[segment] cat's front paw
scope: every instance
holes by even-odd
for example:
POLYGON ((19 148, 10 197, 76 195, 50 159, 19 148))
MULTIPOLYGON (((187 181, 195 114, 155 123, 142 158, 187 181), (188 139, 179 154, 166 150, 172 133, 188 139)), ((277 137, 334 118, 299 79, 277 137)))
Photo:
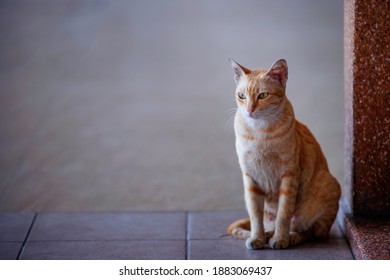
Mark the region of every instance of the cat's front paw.
POLYGON ((255 250, 263 248, 265 245, 265 239, 263 238, 251 238, 251 237, 246 240, 246 246, 248 249, 255 250))
POLYGON ((288 247, 289 245, 289 239, 288 235, 287 238, 280 237, 276 237, 274 236, 269 240, 269 244, 272 249, 284 249, 288 247))

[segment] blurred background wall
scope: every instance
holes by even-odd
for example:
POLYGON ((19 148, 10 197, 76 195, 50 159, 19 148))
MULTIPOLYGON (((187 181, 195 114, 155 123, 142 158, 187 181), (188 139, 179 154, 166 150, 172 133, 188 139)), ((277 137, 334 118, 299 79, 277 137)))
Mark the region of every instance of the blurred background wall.
POLYGON ((244 205, 240 172, 234 148, 233 117, 230 109, 235 108, 233 74, 227 61, 230 56, 248 68, 268 68, 276 59, 285 58, 290 66, 287 92, 299 120, 308 125, 322 146, 334 175, 343 183, 343 1, 279 0, 208 1, 172 0, 91 1, 65 0, 55 1, 1 0, 0 5, 0 211, 90 211, 243 209, 244 205))

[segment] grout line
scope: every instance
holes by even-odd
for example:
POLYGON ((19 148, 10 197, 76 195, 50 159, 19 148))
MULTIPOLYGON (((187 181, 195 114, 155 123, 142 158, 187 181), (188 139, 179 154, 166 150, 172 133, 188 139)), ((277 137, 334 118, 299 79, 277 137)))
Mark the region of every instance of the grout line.
POLYGON ((41 242, 50 243, 69 242, 69 243, 74 242, 150 242, 179 241, 183 241, 183 239, 68 239, 62 240, 56 239, 58 240, 33 240, 28 242, 31 243, 43 243, 41 242))
POLYGON ((189 258, 189 212, 185 212, 186 214, 186 223, 185 236, 186 234, 185 243, 186 241, 185 246, 185 260, 188 260, 189 258))
POLYGON ((29 228, 27 232, 26 236, 23 242, 17 257, 17 258, 15 259, 20 260, 22 254, 24 250, 25 244, 26 244, 31 232, 32 228, 35 223, 36 219, 38 215, 39 214, 35 213, 29 228))

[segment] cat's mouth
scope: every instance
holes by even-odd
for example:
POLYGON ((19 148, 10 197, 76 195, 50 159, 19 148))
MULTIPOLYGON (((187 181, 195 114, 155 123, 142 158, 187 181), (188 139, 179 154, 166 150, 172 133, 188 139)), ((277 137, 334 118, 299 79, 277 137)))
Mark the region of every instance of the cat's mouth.
POLYGON ((257 111, 251 112, 245 111, 245 113, 244 113, 246 117, 253 119, 257 119, 260 118, 261 114, 257 111))

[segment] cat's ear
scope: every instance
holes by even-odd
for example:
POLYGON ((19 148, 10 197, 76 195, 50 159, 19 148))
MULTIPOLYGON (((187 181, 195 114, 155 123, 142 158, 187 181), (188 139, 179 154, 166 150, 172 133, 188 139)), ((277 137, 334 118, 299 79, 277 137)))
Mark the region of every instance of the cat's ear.
POLYGON ((274 79, 278 81, 283 88, 284 86, 285 88, 288 77, 288 68, 287 63, 285 59, 279 59, 274 63, 266 73, 265 75, 269 76, 272 79, 274 79))
POLYGON ((235 73, 234 79, 235 79, 236 84, 238 84, 240 80, 243 75, 250 74, 251 72, 252 71, 248 69, 234 61, 233 59, 229 58, 228 60, 231 65, 231 66, 235 73))

